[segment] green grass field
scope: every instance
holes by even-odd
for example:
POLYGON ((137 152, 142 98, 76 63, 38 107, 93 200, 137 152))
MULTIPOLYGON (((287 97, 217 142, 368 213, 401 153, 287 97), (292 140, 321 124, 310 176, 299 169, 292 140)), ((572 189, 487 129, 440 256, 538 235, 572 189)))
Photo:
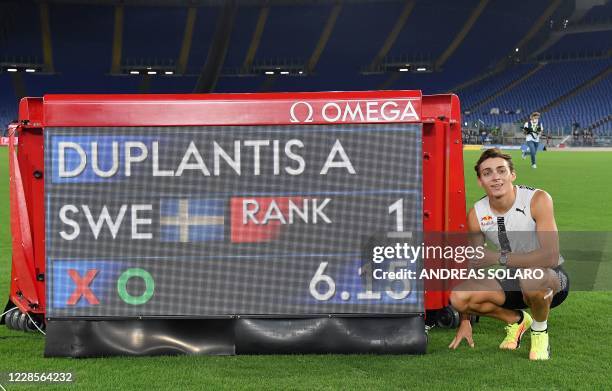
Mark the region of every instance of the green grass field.
MULTIPOLYGON (((516 352, 499 351, 497 347, 503 336, 503 324, 484 318, 474 329, 475 348, 462 347, 456 351, 446 349, 454 334, 454 330, 432 329, 427 354, 422 356, 324 355, 294 356, 171 357, 84 359, 43 359, 44 337, 38 334, 27 334, 0 327, 0 372, 15 371, 73 371, 77 382, 70 387, 76 389, 195 389, 223 388, 324 389, 414 389, 418 388, 437 389, 612 389, 612 311, 612 293, 608 291, 593 292, 572 292, 564 304, 552 312, 549 322, 553 359, 547 362, 531 362, 527 359, 529 343, 516 352)), ((612 152, 548 152, 539 155, 538 170, 533 170, 515 154, 518 182, 545 189, 554 197, 558 227, 562 231, 612 231, 612 209, 609 204, 612 199, 612 152)), ((8 169, 6 148, 0 151, 0 235, 0 298, 6 300, 10 275, 10 256, 8 196, 8 169)), ((472 166, 479 152, 465 152, 468 206, 480 197, 472 166)), ((30 388, 65 388, 61 385, 42 385, 16 386, 3 384, 7 390, 30 388)))

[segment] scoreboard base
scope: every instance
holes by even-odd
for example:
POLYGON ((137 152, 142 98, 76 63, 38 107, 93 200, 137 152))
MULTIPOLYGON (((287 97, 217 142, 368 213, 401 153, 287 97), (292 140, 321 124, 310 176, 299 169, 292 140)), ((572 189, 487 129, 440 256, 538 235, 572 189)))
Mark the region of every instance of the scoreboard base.
POLYGON ((235 319, 189 319, 105 320, 48 320, 45 357, 80 357, 181 355, 292 354, 422 354, 426 352, 427 341, 424 320, 421 314, 403 317, 383 318, 350 318, 262 319, 247 318, 235 319))
POLYGON ((323 354, 327 353, 346 354, 422 354, 426 352, 427 339, 423 317, 418 315, 406 317, 380 318, 344 318, 338 317, 306 319, 241 319, 236 325, 236 354, 323 354))
POLYGON ((45 357, 73 357, 78 358, 116 356, 150 356, 192 354, 209 355, 234 355, 235 350, 231 325, 232 320, 218 319, 168 319, 122 320, 99 320, 66 320, 59 321, 51 320, 47 322, 46 334, 45 357))

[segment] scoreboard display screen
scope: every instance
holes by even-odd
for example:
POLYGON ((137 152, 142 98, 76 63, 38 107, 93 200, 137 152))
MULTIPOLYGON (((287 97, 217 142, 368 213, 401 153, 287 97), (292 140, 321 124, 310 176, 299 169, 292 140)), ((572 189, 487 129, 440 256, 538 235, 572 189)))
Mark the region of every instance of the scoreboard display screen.
MULTIPOLYGON (((422 231, 422 176, 421 159, 422 125, 418 123, 382 123, 376 124, 132 127, 45 127, 45 193, 47 317, 54 318, 107 317, 186 317, 352 315, 423 313, 423 289, 417 281, 401 280, 387 281, 372 278, 370 244, 380 238, 403 237, 422 231)), ((420 264, 390 260, 381 266, 386 270, 417 269, 420 264)))

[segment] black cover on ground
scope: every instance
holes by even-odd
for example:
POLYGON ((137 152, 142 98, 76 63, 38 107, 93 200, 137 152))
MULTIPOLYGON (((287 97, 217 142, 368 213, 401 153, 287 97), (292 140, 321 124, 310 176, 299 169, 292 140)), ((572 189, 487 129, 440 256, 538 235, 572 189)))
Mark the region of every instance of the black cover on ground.
POLYGON ((363 353, 386 354, 425 354, 427 343, 423 316, 416 315, 408 317, 386 318, 340 318, 282 319, 235 319, 213 320, 209 319, 189 320, 150 319, 144 320, 118 320, 104 321, 86 320, 48 321, 45 357, 146 356, 188 354, 226 355, 241 354, 291 354, 324 353, 359 354, 363 353))
POLYGON ((232 320, 175 320, 163 319, 149 320, 121 320, 101 321, 85 320, 51 321, 47 322, 45 357, 91 357, 114 356, 143 356, 193 354, 226 355, 235 354, 232 320))

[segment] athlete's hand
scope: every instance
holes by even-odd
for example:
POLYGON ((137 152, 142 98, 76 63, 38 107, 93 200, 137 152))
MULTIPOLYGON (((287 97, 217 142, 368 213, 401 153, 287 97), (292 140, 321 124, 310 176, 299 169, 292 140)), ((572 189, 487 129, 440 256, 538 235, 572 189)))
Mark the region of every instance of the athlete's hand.
POLYGON ((469 265, 472 269, 480 269, 489 267, 498 264, 498 262, 495 257, 496 256, 486 255, 485 257, 481 258, 474 258, 470 260, 469 265))
POLYGON ((462 320, 458 328, 455 336, 451 343, 450 342, 449 348, 455 350, 460 344, 463 339, 465 339, 471 348, 474 348, 474 343, 472 335, 472 329, 471 325, 470 320, 466 319, 467 320, 462 320))
POLYGON ((500 256, 500 253, 490 250, 485 248, 484 252, 484 256, 480 257, 472 257, 469 261, 469 267, 473 269, 477 269, 486 268, 498 264, 500 256))

